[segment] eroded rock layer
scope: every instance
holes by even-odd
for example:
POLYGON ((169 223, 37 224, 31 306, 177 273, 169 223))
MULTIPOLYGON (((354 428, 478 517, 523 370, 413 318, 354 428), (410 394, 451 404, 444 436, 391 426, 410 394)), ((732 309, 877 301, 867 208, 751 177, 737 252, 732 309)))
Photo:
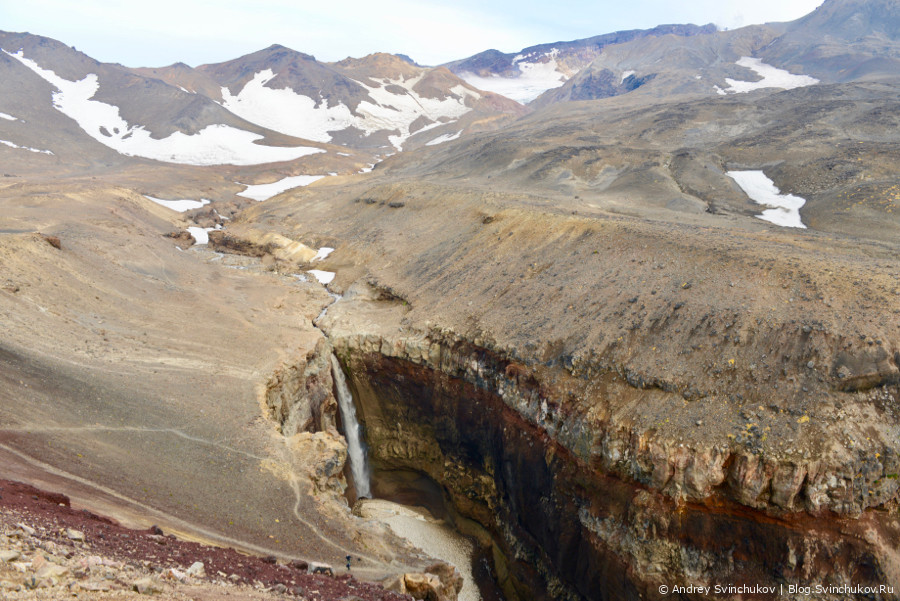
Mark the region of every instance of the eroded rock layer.
MULTIPOLYGON (((444 331, 415 332, 401 326, 402 305, 352 288, 347 300, 334 306, 323 324, 354 385, 373 460, 382 469, 414 469, 440 483, 458 513, 483 527, 482 542, 493 546, 496 571, 508 598, 599 599, 656 598, 661 583, 747 584, 789 582, 830 585, 896 582, 896 546, 900 533, 894 509, 885 511, 884 499, 896 486, 896 457, 889 450, 875 459, 861 455, 843 466, 818 459, 805 462, 711 444, 673 442, 652 429, 641 433, 598 411, 590 390, 592 379, 522 361, 444 331)), ((625 375, 607 374, 602 378, 606 390, 644 390, 625 375)), ((890 401, 898 391, 887 386, 869 394, 890 401)))

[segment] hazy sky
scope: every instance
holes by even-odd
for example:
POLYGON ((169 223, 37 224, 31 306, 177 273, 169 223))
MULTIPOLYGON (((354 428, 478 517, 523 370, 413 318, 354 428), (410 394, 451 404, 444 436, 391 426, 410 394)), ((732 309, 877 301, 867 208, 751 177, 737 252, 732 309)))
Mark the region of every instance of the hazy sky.
POLYGON ((721 27, 734 28, 750 24, 795 19, 813 10, 823 0, 692 0, 683 3, 670 0, 559 0, 553 4, 546 1, 478 0, 321 0, 314 2, 303 0, 0 0, 0 30, 25 31, 51 37, 74 46, 98 60, 134 66, 161 66, 180 61, 195 65, 228 60, 279 43, 328 61, 380 51, 407 54, 422 64, 438 64, 493 48, 509 52, 540 43, 575 39, 625 29, 646 28, 665 23, 715 23, 721 27))

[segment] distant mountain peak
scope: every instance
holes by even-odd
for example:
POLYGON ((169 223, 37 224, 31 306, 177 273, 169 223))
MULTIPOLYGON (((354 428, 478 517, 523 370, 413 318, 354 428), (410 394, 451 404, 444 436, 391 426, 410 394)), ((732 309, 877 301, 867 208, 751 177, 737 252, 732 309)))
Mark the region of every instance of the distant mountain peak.
POLYGON ((815 29, 822 33, 850 41, 877 33, 885 34, 893 40, 900 39, 900 4, 894 0, 826 0, 816 10, 792 23, 792 29, 802 28, 815 29))
POLYGON ((411 61, 404 58, 399 55, 382 52, 375 52, 359 58, 348 57, 334 64, 341 67, 357 66, 365 64, 412 64, 411 61))
POLYGON ((280 44, 273 44, 265 48, 239 57, 225 62, 202 65, 198 68, 202 70, 208 70, 231 64, 260 64, 265 63, 271 67, 275 67, 297 61, 304 61, 317 62, 314 56, 306 53, 301 52, 280 44))
POLYGON ((516 53, 504 53, 495 49, 487 50, 465 59, 444 64, 452 71, 477 88, 492 91, 506 96, 524 104, 532 101, 545 91, 559 87, 598 57, 606 46, 623 43, 642 38, 669 35, 687 37, 713 33, 718 30, 714 24, 699 26, 691 24, 667 24, 644 30, 639 29, 614 32, 577 40, 541 44, 528 47, 516 53))
POLYGON ((423 68, 415 65, 394 54, 384 53, 375 53, 359 58, 348 57, 332 65, 343 73, 355 79, 366 79, 379 78, 396 79, 400 78, 407 79, 419 75, 423 68))
POLYGON ((414 66, 420 67, 422 66, 410 57, 408 55, 400 53, 397 53, 393 55, 414 66))

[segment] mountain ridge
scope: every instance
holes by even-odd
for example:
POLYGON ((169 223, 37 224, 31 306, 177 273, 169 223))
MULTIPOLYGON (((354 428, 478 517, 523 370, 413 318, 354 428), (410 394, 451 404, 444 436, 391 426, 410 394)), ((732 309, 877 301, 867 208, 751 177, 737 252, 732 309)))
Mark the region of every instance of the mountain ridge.
POLYGON ((543 80, 535 85, 544 87, 542 91, 560 86, 563 80, 570 78, 596 58, 604 47, 643 38, 669 34, 688 37, 716 31, 715 25, 672 24, 656 26, 650 29, 638 29, 618 31, 575 40, 533 45, 514 53, 504 53, 495 49, 487 50, 467 58, 443 64, 474 85, 500 92, 507 83, 519 101, 529 102, 536 97, 533 91, 517 90, 512 83, 518 79, 528 80, 529 71, 535 70, 535 65, 547 65, 552 62, 552 67, 543 80), (508 81, 492 81, 492 79, 508 81))

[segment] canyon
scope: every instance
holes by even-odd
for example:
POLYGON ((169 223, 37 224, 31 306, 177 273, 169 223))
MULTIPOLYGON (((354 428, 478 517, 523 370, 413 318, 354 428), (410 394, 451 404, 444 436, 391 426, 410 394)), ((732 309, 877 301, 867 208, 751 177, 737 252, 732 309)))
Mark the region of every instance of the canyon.
POLYGON ((278 44, 223 64, 134 69, 97 62, 63 43, 29 34, 0 33, 0 67, 7 83, 0 98, 0 322, 0 476, 66 495, 67 502, 143 531, 155 526, 181 538, 265 557, 274 570, 300 565, 380 584, 386 598, 570 601, 709 598, 704 587, 782 587, 789 592, 721 593, 719 598, 808 598, 896 599, 900 584, 900 183, 897 178, 899 16, 895 3, 830 0, 801 20, 735 29, 675 25, 526 48, 519 54, 488 51, 441 67, 422 67, 399 55, 379 54, 329 64, 278 44), (479 82, 526 94, 528 105, 473 86, 479 82))
POLYGON ((591 598, 656 598, 659 584, 787 582, 880 584, 897 578, 896 454, 897 366, 889 341, 896 326, 895 295, 894 266, 875 242, 861 255, 847 249, 839 273, 820 247, 834 238, 789 239, 751 223, 716 234, 708 216, 702 239, 665 224, 611 222, 520 209, 523 197, 499 199, 492 192, 374 183, 352 190, 310 191, 254 209, 253 222, 280 222, 286 235, 303 239, 288 215, 306 198, 301 227, 351 241, 329 258, 342 297, 318 322, 348 372, 376 473, 411 470, 440 484, 457 516, 457 525, 489 550, 507 598, 591 598), (535 306, 542 307, 540 328, 556 328, 554 345, 534 340, 535 306), (364 231, 379 231, 379 238, 361 235, 358 198, 374 199, 364 231), (430 241, 427 256, 413 251, 419 243, 412 231, 430 241), (778 236, 777 250, 760 251, 770 234, 778 236), (354 275, 356 261, 367 265, 364 279, 354 275), (406 205, 392 210, 386 204, 401 198, 406 205))

